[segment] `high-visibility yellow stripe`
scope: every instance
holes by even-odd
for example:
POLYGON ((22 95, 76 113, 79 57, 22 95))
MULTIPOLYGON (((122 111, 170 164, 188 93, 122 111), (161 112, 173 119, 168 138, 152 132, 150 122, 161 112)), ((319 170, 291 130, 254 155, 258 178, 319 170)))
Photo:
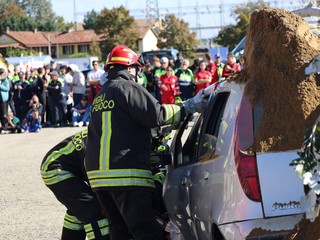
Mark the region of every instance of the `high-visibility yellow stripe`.
POLYGON ((71 140, 66 146, 58 150, 53 151, 46 159, 44 163, 43 163, 41 167, 41 171, 47 171, 49 165, 57 159, 62 155, 67 155, 71 153, 75 150, 75 147, 71 140))
MULTIPOLYGON (((101 236, 105 236, 109 234, 109 223, 108 219, 102 219, 98 221, 97 222, 100 230, 101 236)), ((94 232, 92 225, 89 223, 90 224, 85 224, 84 227, 87 237, 88 240, 94 239, 96 238, 94 232)))
POLYGON ((108 133, 106 143, 105 141, 106 147, 106 152, 107 156, 106 157, 107 161, 106 162, 107 164, 106 169, 109 169, 110 167, 110 150, 111 140, 112 130, 112 126, 111 117, 112 113, 110 110, 107 115, 108 116, 107 120, 108 119, 107 125, 108 133))
POLYGON ((91 224, 89 223, 90 224, 85 224, 84 226, 87 238, 89 239, 87 240, 95 239, 95 235, 91 224))
POLYGON ((132 59, 123 57, 113 57, 112 56, 111 61, 121 61, 128 62, 128 63, 132 62, 132 59))
POLYGON ((109 169, 110 153, 110 146, 112 130, 111 123, 111 111, 104 111, 106 112, 102 112, 102 133, 100 141, 100 148, 99 165, 99 169, 101 170, 105 170, 109 169))
POLYGON ((104 227, 108 226, 109 222, 108 219, 102 219, 98 221, 98 224, 100 228, 103 227, 104 227))
POLYGON ((153 177, 154 181, 157 181, 161 184, 163 184, 165 179, 165 177, 164 173, 160 172, 156 173, 153 177))
POLYGON ((83 226, 81 225, 68 222, 65 221, 63 227, 68 229, 76 231, 80 231, 83 230, 83 226))
POLYGON ((109 234, 110 233, 109 228, 108 226, 100 229, 102 237, 103 236, 105 236, 109 234))
POLYGON ((78 231, 83 230, 84 228, 83 223, 74 216, 70 215, 67 212, 64 218, 64 228, 67 228, 71 230, 78 231))
POLYGON ((105 117, 106 112, 102 112, 102 116, 101 131, 100 146, 99 161, 99 169, 101 170, 106 169, 102 166, 104 166, 104 161, 105 161, 104 157, 105 145, 105 138, 107 129, 105 127, 106 122, 105 117))
POLYGON ((66 212, 64 219, 74 223, 77 223, 82 224, 82 220, 81 222, 76 216, 72 215, 71 215, 66 212))
POLYGON ((84 227, 85 231, 88 232, 93 231, 92 225, 89 223, 87 224, 85 224, 84 227))
POLYGON ((111 169, 109 170, 103 171, 99 170, 91 171, 87 172, 87 173, 89 180, 91 179, 98 178, 102 178, 125 177, 132 177, 149 178, 153 178, 153 176, 150 170, 138 169, 111 169))
POLYGON ((165 124, 170 124, 179 123, 181 118, 181 110, 180 106, 173 104, 165 104, 161 106, 163 106, 165 110, 165 124))
POLYGON ((52 185, 62 181, 66 181, 64 180, 75 177, 76 176, 72 173, 64 170, 57 169, 52 171, 46 172, 49 174, 53 173, 52 175, 48 175, 46 176, 42 174, 42 178, 45 184, 48 185, 52 185))
POLYGON ((56 176, 61 175, 72 174, 72 173, 66 170, 58 169, 52 169, 54 170, 50 170, 46 172, 41 172, 41 175, 43 179, 47 179, 52 178, 56 176))
POLYGON ((173 115, 172 108, 171 109, 170 105, 164 105, 165 109, 165 122, 166 124, 171 122, 171 119, 173 115))
POLYGON ((95 239, 95 235, 93 231, 91 232, 86 233, 87 238, 88 240, 92 240, 95 239))
POLYGON ((93 188, 104 187, 109 186, 107 187, 126 186, 132 186, 149 187, 154 188, 155 186, 154 181, 153 179, 133 178, 114 178, 110 179, 96 179, 90 180, 90 186, 93 188))

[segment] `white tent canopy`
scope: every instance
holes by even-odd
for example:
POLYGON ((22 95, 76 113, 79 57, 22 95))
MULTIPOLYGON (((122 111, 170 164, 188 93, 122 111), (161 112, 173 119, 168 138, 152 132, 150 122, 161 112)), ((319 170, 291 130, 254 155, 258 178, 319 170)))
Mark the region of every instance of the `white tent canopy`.
POLYGON ((19 65, 21 66, 21 70, 28 70, 32 68, 37 68, 42 67, 45 65, 50 64, 51 59, 52 60, 51 56, 47 55, 43 56, 34 56, 16 57, 9 57, 5 59, 8 61, 8 64, 11 64, 15 66, 19 65))

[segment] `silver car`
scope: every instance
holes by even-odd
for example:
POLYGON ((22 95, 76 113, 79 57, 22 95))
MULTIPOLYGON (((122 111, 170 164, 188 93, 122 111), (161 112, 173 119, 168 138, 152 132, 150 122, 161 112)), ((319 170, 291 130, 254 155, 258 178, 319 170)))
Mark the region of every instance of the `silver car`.
POLYGON ((283 239, 294 226, 303 216, 300 204, 300 199, 304 194, 302 182, 289 164, 293 159, 297 158, 297 151, 256 153, 252 151, 253 139, 263 113, 259 103, 252 107, 248 97, 244 93, 245 85, 232 82, 224 82, 218 86, 217 90, 212 95, 204 114, 200 115, 191 128, 187 118, 172 141, 173 162, 167 167, 167 175, 164 187, 164 199, 170 218, 179 228, 185 240, 193 239, 204 240, 224 240, 283 239))

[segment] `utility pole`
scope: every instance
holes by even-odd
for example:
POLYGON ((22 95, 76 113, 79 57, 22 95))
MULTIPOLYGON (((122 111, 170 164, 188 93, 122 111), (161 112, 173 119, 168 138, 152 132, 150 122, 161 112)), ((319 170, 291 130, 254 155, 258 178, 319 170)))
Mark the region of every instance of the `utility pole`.
POLYGON ((199 7, 198 0, 196 2, 196 6, 195 10, 196 14, 196 23, 198 38, 200 40, 202 39, 201 34, 200 24, 199 7))
POLYGON ((56 58, 59 59, 59 51, 58 36, 57 25, 57 21, 55 21, 55 26, 56 38, 55 36, 56 40, 56 58))
POLYGON ((73 4, 74 6, 74 26, 76 32, 77 30, 77 19, 76 4, 76 0, 74 0, 73 4))
POLYGON ((57 51, 56 49, 57 53, 56 56, 58 60, 59 58, 59 48, 58 41, 57 41, 56 45, 57 51))
POLYGON ((178 17, 180 21, 182 19, 182 15, 181 4, 181 0, 178 0, 178 17))
POLYGON ((50 33, 48 36, 48 53, 51 58, 51 46, 50 33))
MULTIPOLYGON (((146 24, 147 26, 152 27, 155 19, 158 19, 160 25, 160 18, 159 14, 158 1, 156 0, 146 0, 146 24)), ((160 26, 159 27, 160 29, 160 26)))

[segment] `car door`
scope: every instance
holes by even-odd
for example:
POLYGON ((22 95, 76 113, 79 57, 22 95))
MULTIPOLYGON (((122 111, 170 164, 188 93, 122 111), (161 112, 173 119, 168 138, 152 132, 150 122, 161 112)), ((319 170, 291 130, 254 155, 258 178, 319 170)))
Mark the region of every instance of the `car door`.
MULTIPOLYGON (((164 191, 164 200, 171 219, 175 222, 182 232, 185 239, 209 239, 211 224, 209 224, 211 204, 212 188, 210 184, 213 178, 212 171, 212 163, 208 160, 214 158, 216 143, 216 137, 220 128, 223 113, 229 94, 230 93, 222 93, 212 97, 209 103, 205 114, 200 116, 191 128, 188 117, 179 129, 172 143, 172 149, 174 162, 172 166, 169 166, 164 191), (207 237, 202 238, 196 234, 200 231, 207 237)), ((216 175, 216 179, 220 177, 222 175, 216 175)))
POLYGON ((202 115, 198 116, 191 122, 192 115, 189 115, 180 127, 171 144, 173 159, 174 159, 172 164, 166 168, 168 169, 164 186, 164 201, 171 220, 178 226, 183 235, 185 240, 196 239, 194 234, 192 217, 190 213, 190 207, 189 202, 190 198, 189 194, 190 188, 190 174, 192 166, 194 151, 197 145, 198 131, 202 122, 202 115))
POLYGON ((226 116, 224 116, 226 106, 230 92, 223 92, 217 94, 212 100, 207 108, 200 133, 200 137, 195 156, 195 160, 192 164, 192 168, 190 174, 189 194, 190 202, 190 212, 192 217, 194 234, 199 239, 212 239, 212 234, 211 232, 213 219, 211 219, 213 208, 222 209, 223 201, 223 197, 221 197, 221 201, 214 201, 214 195, 223 193, 223 187, 224 177, 223 170, 225 157, 221 154, 218 148, 222 147, 220 142, 224 138, 219 135, 231 134, 232 136, 233 131, 229 129, 226 116))

